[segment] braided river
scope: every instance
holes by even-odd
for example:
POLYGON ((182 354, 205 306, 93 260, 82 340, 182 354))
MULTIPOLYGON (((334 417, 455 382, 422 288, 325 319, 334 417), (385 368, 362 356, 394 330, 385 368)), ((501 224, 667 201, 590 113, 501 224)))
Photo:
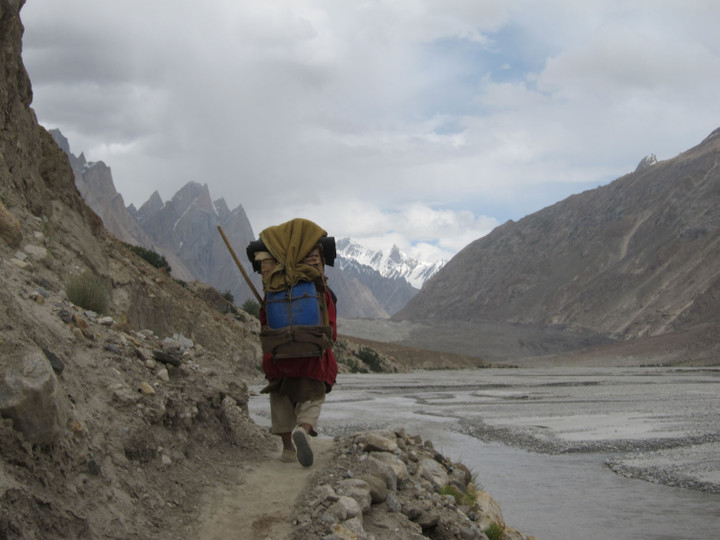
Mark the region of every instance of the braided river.
MULTIPOLYGON (((720 529, 720 368, 559 368, 487 369, 452 371, 418 371, 406 374, 340 374, 332 392, 327 397, 320 420, 320 437, 331 437, 368 429, 400 429, 433 442, 435 449, 453 460, 462 462, 476 474, 477 484, 499 502, 507 525, 544 540, 627 538, 658 539, 717 539, 720 529)), ((267 395, 254 395, 249 404, 251 416, 259 425, 269 425, 269 405, 267 395)))

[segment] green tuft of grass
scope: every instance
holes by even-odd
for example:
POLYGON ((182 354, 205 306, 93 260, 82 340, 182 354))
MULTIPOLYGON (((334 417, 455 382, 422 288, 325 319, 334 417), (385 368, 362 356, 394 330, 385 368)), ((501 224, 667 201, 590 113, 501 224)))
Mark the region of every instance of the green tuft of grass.
POLYGON ((476 488, 472 483, 470 483, 463 492, 454 485, 448 485, 441 490, 441 495, 449 495, 453 497, 458 505, 467 506, 473 506, 476 501, 476 488))
POLYGON ((98 277, 86 272, 82 274, 78 274, 71 276, 66 280, 65 287, 65 291, 69 301, 78 306, 84 309, 103 314, 107 312, 109 304, 109 292, 103 280, 98 277))
POLYGON ((503 535, 504 531, 503 527, 496 523, 492 523, 484 529, 483 532, 488 538, 490 540, 499 540, 503 535))
POLYGON ((152 250, 144 248, 140 246, 124 243, 124 245, 147 262, 156 268, 163 269, 169 274, 171 273, 171 269, 165 257, 152 250))
POLYGON ((257 301, 252 299, 247 299, 240 308, 254 317, 259 319, 260 315, 260 305, 257 301))

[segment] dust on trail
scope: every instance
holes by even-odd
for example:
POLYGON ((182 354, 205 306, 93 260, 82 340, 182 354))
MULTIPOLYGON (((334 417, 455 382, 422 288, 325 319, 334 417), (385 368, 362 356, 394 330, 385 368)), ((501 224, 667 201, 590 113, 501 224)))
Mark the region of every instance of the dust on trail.
POLYGON ((311 441, 315 459, 312 467, 304 468, 297 463, 284 463, 279 460, 279 453, 260 461, 247 463, 239 476, 236 488, 219 490, 208 498, 203 513, 199 536, 201 540, 223 540, 238 538, 251 540, 278 539, 286 538, 292 533, 291 513, 296 500, 303 490, 312 474, 329 466, 333 453, 333 440, 316 438, 311 441))

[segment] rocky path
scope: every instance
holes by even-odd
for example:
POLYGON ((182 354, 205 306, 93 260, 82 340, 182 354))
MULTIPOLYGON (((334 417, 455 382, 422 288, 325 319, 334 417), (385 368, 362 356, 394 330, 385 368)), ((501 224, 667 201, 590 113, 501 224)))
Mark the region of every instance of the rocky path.
POLYGON ((291 521, 293 506, 314 472, 325 469, 329 466, 332 456, 333 441, 329 439, 312 439, 312 445, 315 457, 315 461, 312 467, 304 468, 297 463, 282 463, 275 454, 259 462, 250 462, 243 466, 236 489, 224 489, 213 494, 211 499, 206 502, 200 529, 200 538, 204 540, 225 540, 229 538, 268 539, 276 539, 287 538, 291 534, 293 525, 291 521))

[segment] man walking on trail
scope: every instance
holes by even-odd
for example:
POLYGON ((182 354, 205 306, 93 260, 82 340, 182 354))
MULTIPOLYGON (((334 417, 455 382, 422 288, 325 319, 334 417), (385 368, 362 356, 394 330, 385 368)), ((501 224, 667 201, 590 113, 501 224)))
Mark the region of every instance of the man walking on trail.
POLYGON ((265 301, 260 311, 261 337, 264 352, 262 364, 268 383, 260 392, 269 394, 271 414, 271 432, 281 438, 283 450, 280 459, 284 462, 298 461, 303 467, 311 466, 314 459, 309 437, 316 437, 318 421, 326 393, 331 391, 336 379, 338 368, 331 346, 337 338, 335 296, 327 285, 324 270, 326 258, 320 239, 326 236, 326 232, 308 220, 297 219, 275 227, 270 227, 259 234, 266 251, 255 251, 253 255, 255 268, 261 271, 267 300, 269 291, 287 286, 292 280, 313 283, 317 291, 321 321, 318 327, 295 326, 290 333, 282 333, 285 329, 271 330, 268 323, 268 309, 265 301), (312 333, 317 327, 321 332, 308 338, 311 344, 304 343, 287 345, 288 335, 303 337, 303 332, 312 333), (315 350, 314 354, 301 352, 295 356, 293 352, 278 354, 277 343, 282 343, 282 347, 291 347, 287 351, 315 350))

